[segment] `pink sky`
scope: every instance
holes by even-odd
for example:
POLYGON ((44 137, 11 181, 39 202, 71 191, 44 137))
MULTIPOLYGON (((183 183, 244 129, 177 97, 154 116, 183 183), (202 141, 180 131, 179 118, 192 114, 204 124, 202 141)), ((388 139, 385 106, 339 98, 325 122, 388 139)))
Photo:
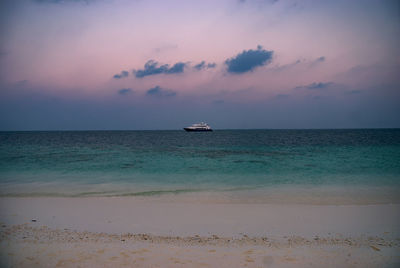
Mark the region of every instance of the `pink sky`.
MULTIPOLYGON (((174 97, 164 98, 163 102, 176 102, 239 103, 251 104, 276 98, 289 97, 300 102, 307 97, 328 97, 332 101, 349 102, 349 92, 362 92, 384 86, 398 99, 399 47, 400 26, 398 10, 399 4, 395 1, 251 1, 119 1, 115 0, 59 1, 20 0, 3 2, 1 35, 0 80, 3 99, 16 97, 13 89, 18 88, 30 96, 50 96, 64 100, 83 100, 114 103, 121 101, 149 108, 162 98, 149 98, 148 90, 157 86, 166 92, 174 92, 174 97), (256 51, 259 44, 263 51, 272 51, 272 58, 247 71, 236 73, 230 72, 226 60, 233 59, 245 51, 256 51), (170 67, 179 62, 186 63, 182 73, 162 73, 140 77, 135 76, 134 70, 143 70, 145 63, 150 60, 158 61, 158 67, 166 63, 170 67), (202 61, 216 63, 216 67, 197 70, 193 67, 202 61), (124 70, 129 72, 129 76, 119 79, 112 78, 124 70), (311 86, 319 84, 321 91, 311 86), (122 89, 127 89, 124 94, 118 94, 122 89)), ((383 97, 390 93, 374 92, 373 97, 377 94, 383 97)), ((287 104, 290 109, 296 106, 295 102, 287 104)))

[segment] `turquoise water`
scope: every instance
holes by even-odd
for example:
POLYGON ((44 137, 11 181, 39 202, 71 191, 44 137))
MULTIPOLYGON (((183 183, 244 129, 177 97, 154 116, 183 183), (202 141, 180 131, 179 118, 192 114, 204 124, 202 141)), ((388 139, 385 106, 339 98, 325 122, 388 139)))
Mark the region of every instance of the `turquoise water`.
POLYGON ((0 194, 4 196, 11 195, 141 195, 155 195, 165 193, 176 193, 203 191, 234 191, 244 189, 260 189, 281 186, 339 186, 343 187, 380 186, 400 188, 400 129, 363 129, 361 130, 225 130, 203 133, 189 133, 182 131, 76 131, 50 132, 0 132, 0 194))

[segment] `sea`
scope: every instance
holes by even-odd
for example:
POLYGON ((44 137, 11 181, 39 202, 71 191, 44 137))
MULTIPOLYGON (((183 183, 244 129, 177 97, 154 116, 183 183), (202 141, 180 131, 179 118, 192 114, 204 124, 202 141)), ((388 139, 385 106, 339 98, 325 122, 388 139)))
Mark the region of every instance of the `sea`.
POLYGON ((199 200, 210 200, 248 202, 273 202, 278 200, 294 198, 297 202, 317 200, 346 200, 351 203, 360 200, 373 200, 378 203, 400 203, 400 129, 326 129, 320 130, 216 130, 212 132, 186 132, 182 130, 150 131, 46 131, 0 132, 0 197, 113 197, 120 196, 184 198, 199 200))

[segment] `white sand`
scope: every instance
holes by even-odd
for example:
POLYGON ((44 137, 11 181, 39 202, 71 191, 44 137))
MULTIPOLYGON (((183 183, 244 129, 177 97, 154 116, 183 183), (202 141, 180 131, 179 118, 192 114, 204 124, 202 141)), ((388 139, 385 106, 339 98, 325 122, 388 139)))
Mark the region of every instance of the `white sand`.
POLYGON ((319 267, 393 267, 400 264, 400 204, 372 205, 321 205, 235 204, 165 202, 157 199, 128 197, 56 198, 42 198, 0 198, 1 243, 0 241, 1 266, 35 267, 116 267, 120 266, 153 267, 185 267, 189 266, 208 267, 308 267, 312 265, 319 267), (132 234, 149 234, 144 237, 132 234))
POLYGON ((369 247, 354 247, 339 245, 300 246, 292 247, 245 246, 214 246, 210 245, 198 246, 181 246, 158 243, 128 243, 115 241, 106 243, 93 242, 55 243, 12 242, 5 245, 0 243, 2 266, 27 267, 398 267, 400 260, 398 253, 399 248, 380 248, 378 252, 369 247))

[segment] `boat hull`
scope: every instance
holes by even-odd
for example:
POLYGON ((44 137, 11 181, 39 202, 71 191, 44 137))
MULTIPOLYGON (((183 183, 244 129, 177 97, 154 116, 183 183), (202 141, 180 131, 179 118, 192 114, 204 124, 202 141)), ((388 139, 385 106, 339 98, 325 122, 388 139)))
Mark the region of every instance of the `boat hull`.
POLYGON ((213 130, 211 129, 198 129, 188 128, 184 128, 185 131, 190 132, 209 132, 213 130))

